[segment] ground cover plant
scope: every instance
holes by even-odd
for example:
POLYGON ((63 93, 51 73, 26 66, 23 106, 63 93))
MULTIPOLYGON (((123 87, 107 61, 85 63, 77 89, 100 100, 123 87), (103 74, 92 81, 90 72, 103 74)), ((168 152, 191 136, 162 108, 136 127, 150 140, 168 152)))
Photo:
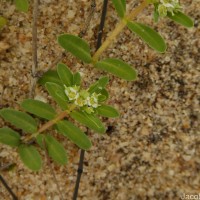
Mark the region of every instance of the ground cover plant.
MULTIPOLYGON (((109 82, 108 76, 102 77, 88 88, 82 88, 81 83, 81 76, 79 72, 73 74, 65 64, 59 63, 56 70, 51 70, 47 72, 40 78, 38 83, 44 86, 48 92, 60 107, 59 112, 49 104, 33 99, 25 99, 21 104, 22 111, 18 111, 11 108, 3 108, 0 112, 2 118, 23 131, 23 135, 8 127, 2 127, 0 130, 0 142, 7 145, 17 148, 20 157, 24 164, 29 168, 36 171, 42 167, 42 159, 37 149, 46 150, 48 154, 56 163, 64 165, 67 163, 67 153, 61 143, 48 133, 49 128, 53 128, 58 132, 65 136, 83 150, 87 150, 91 147, 91 143, 88 137, 83 131, 68 120, 69 117, 100 134, 105 133, 106 129, 98 116, 111 117, 119 117, 118 111, 104 102, 110 97, 105 87, 109 82)), ((159 20, 163 17, 167 17, 176 22, 188 28, 193 26, 192 20, 181 11, 181 7, 178 1, 151 0, 144 1, 132 11, 128 12, 126 9, 126 2, 123 0, 112 0, 113 4, 120 19, 116 27, 107 39, 103 43, 99 49, 92 55, 88 42, 78 36, 67 34, 58 35, 58 43, 65 51, 69 52, 86 65, 89 64, 98 69, 105 71, 125 80, 129 81, 133 81, 137 79, 137 70, 119 58, 108 58, 101 60, 101 55, 125 28, 129 29, 143 40, 148 45, 159 53, 164 53, 167 47, 165 42, 161 35, 150 27, 140 22, 133 21, 140 12, 146 7, 150 5, 154 8, 153 18, 155 22, 159 20)), ((20 10, 27 11, 28 8, 26 4, 26 8, 20 10)), ((20 5, 24 5, 22 0, 20 5)), ((4 21, 2 24, 5 25, 4 21)))

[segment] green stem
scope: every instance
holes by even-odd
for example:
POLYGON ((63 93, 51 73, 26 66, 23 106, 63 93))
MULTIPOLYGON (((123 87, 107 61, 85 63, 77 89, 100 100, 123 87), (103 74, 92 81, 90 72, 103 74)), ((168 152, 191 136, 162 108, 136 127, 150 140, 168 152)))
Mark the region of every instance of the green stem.
POLYGON ((145 8, 148 4, 149 3, 145 0, 129 14, 125 16, 124 17, 117 25, 113 31, 110 35, 104 42, 101 46, 95 53, 93 56, 92 60, 94 65, 98 60, 99 58, 102 54, 109 46, 118 35, 122 32, 123 28, 127 25, 128 21, 128 20, 132 20, 145 8))

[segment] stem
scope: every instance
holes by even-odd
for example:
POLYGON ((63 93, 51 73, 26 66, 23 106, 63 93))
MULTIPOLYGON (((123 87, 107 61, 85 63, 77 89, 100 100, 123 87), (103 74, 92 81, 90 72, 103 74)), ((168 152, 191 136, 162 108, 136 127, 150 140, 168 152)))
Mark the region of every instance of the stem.
POLYGON ((148 4, 149 3, 145 0, 129 14, 124 17, 117 25, 113 31, 110 35, 104 42, 102 45, 96 52, 93 56, 93 63, 95 64, 98 60, 98 59, 101 55, 108 47, 119 34, 127 24, 129 19, 130 20, 131 20, 135 18, 148 4))
MULTIPOLYGON (((79 162, 79 164, 77 172, 77 176, 76 183, 73 196, 73 200, 76 200, 78 196, 78 192, 81 178, 81 176, 83 172, 83 165, 85 150, 83 150, 81 149, 80 157, 79 162)), ((99 30, 97 38, 97 45, 96 49, 98 50, 98 49, 101 45, 102 36, 103 34, 103 30, 105 22, 106 14, 107 14, 107 10, 108 0, 104 0, 103 8, 102 10, 101 19, 100 23, 99 30)), ((88 134, 88 130, 87 128, 87 132, 88 134)))
POLYGON ((77 176, 76 183, 73 196, 73 200, 76 200, 78 195, 78 191, 80 182, 81 176, 83 172, 83 167, 84 155, 85 151, 81 149, 79 164, 77 172, 77 176))
POLYGON ((33 142, 31 140, 34 138, 38 137, 36 136, 38 135, 46 130, 52 126, 65 117, 72 111, 77 107, 74 104, 70 106, 68 110, 63 111, 57 115, 57 117, 49 121, 40 127, 38 131, 37 132, 30 135, 25 140, 29 145, 29 142, 33 142))
POLYGON ((33 61, 32 68, 32 77, 33 77, 31 81, 31 87, 29 95, 30 99, 31 98, 34 96, 36 83, 37 82, 36 73, 38 67, 37 52, 37 26, 38 10, 38 4, 39 4, 38 0, 34 0, 33 11, 33 17, 32 34, 32 55, 33 53, 32 57, 33 61))
POLYGON ((1 175, 0 176, 0 180, 11 196, 12 196, 13 200, 18 200, 17 196, 16 196, 8 185, 7 183, 1 175))

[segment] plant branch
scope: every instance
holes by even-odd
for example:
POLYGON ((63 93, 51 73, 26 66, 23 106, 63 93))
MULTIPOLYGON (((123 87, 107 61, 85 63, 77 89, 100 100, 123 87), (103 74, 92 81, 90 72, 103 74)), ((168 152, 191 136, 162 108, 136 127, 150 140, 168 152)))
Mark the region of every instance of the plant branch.
POLYGON ((57 115, 57 117, 49 121, 41 126, 36 133, 34 133, 28 136, 25 140, 29 144, 30 141, 32 144, 32 139, 36 138, 38 134, 42 133, 43 132, 55 124, 59 121, 63 119, 65 117, 72 111, 77 107, 74 104, 70 106, 68 110, 63 111, 57 115))
MULTIPOLYGON (((76 182, 73 196, 73 200, 76 200, 78 196, 78 192, 81 178, 81 176, 83 172, 83 166, 85 150, 83 150, 81 149, 79 162, 79 166, 78 166, 76 182)), ((104 23, 105 25, 105 20, 107 12, 107 10, 108 0, 104 0, 103 8, 102 10, 101 19, 100 23, 99 30, 97 38, 97 45, 96 49, 97 49, 101 46, 101 42, 103 33, 104 23)), ((87 134, 88 132, 88 127, 87 129, 87 134)))
POLYGON ((139 5, 139 6, 134 9, 131 13, 127 15, 122 19, 121 20, 117 25, 113 31, 110 35, 104 42, 101 46, 96 52, 93 56, 93 63, 95 64, 98 60, 98 59, 102 54, 110 45, 116 37, 120 34, 123 29, 127 24, 128 20, 131 20, 135 18, 148 4, 149 3, 145 0, 139 5))
POLYGON ((17 196, 16 196, 8 185, 7 183, 1 175, 0 176, 0 180, 4 186, 11 196, 12 196, 13 200, 18 200, 17 196))
POLYGON ((83 150, 81 149, 80 155, 79 164, 77 172, 77 176, 76 183, 73 196, 73 200, 76 200, 78 195, 79 186, 81 178, 81 176, 83 172, 83 165, 85 150, 83 150))
POLYGON ((37 53, 37 26, 38 10, 38 4, 39 4, 38 0, 34 0, 33 11, 33 16, 32 33, 32 55, 33 53, 32 57, 33 61, 32 68, 32 77, 33 77, 31 81, 31 87, 29 96, 30 98, 34 96, 35 91, 33 90, 35 90, 35 86, 37 81, 36 75, 38 66, 37 53))

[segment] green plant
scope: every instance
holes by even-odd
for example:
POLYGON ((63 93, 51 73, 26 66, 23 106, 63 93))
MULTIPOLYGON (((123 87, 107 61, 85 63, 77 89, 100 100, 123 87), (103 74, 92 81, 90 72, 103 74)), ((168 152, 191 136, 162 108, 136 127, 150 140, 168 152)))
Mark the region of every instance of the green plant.
POLYGON ((105 133, 106 129, 98 117, 98 115, 106 117, 118 117, 119 115, 116 109, 103 103, 108 99, 108 93, 105 88, 108 81, 108 77, 102 77, 87 89, 88 90, 81 89, 81 78, 79 73, 72 74, 72 73, 67 66, 61 63, 57 67, 57 71, 58 75, 57 80, 60 83, 45 82, 45 79, 41 80, 50 94, 63 111, 58 112, 49 104, 33 99, 25 99, 20 106, 29 113, 14 110, 10 108, 5 108, 0 111, 0 116, 16 127, 23 130, 26 134, 22 136, 17 132, 7 127, 0 128, 0 142, 8 145, 12 147, 17 147, 20 157, 26 166, 33 170, 39 170, 42 164, 42 160, 36 146, 31 143, 35 139, 39 147, 44 149, 46 145, 49 156, 56 162, 60 164, 67 164, 67 155, 63 146, 52 136, 46 133, 51 127, 57 130, 58 132, 67 137, 79 147, 87 151, 91 146, 91 142, 85 133, 71 122, 66 119, 70 117, 75 120, 100 134, 105 133), (41 119, 46 120, 46 123, 42 124, 41 119), (35 118, 28 114, 28 113, 33 114, 35 118))
MULTIPOLYGON (((51 70, 46 72, 38 82, 45 87, 49 93, 60 107, 62 111, 58 113, 51 105, 43 102, 31 99, 24 100, 21 105, 24 110, 39 118, 34 118, 30 115, 24 112, 14 110, 10 108, 5 108, 0 111, 1 117, 15 126, 23 130, 26 134, 22 136, 17 132, 7 127, 0 128, 0 142, 17 148, 21 158, 26 166, 33 170, 39 170, 42 164, 40 155, 36 147, 32 142, 35 140, 41 149, 47 149, 49 156, 55 161, 60 164, 67 164, 67 157, 64 148, 54 137, 45 132, 51 127, 68 138, 82 149, 87 150, 91 147, 91 143, 86 134, 80 129, 72 123, 65 119, 70 117, 75 120, 93 130, 101 134, 106 130, 102 122, 99 120, 98 115, 106 117, 119 117, 118 112, 112 107, 104 104, 108 97, 108 93, 105 88, 108 81, 108 77, 102 77, 86 90, 81 89, 81 78, 79 72, 73 74, 66 65, 61 63, 57 65, 57 70, 51 70), (45 124, 39 123, 41 118, 48 121, 45 124)), ((121 20, 110 35, 92 57, 89 45, 85 40, 77 36, 69 34, 63 34, 58 37, 58 43, 66 50, 82 61, 87 64, 91 64, 96 68, 110 73, 128 81, 136 80, 137 76, 137 72, 128 64, 118 58, 108 58, 98 61, 102 54, 109 46, 123 29, 127 27, 138 36, 152 48, 161 53, 165 52, 166 46, 164 39, 154 30, 148 26, 139 22, 131 21, 147 6, 152 3, 154 7, 154 20, 157 21, 161 17, 167 17, 181 24, 186 27, 192 27, 193 23, 191 19, 180 11, 180 6, 177 0, 150 0, 144 1, 135 9, 128 14, 126 10, 126 4, 125 0, 112 0, 112 1, 121 20)))

